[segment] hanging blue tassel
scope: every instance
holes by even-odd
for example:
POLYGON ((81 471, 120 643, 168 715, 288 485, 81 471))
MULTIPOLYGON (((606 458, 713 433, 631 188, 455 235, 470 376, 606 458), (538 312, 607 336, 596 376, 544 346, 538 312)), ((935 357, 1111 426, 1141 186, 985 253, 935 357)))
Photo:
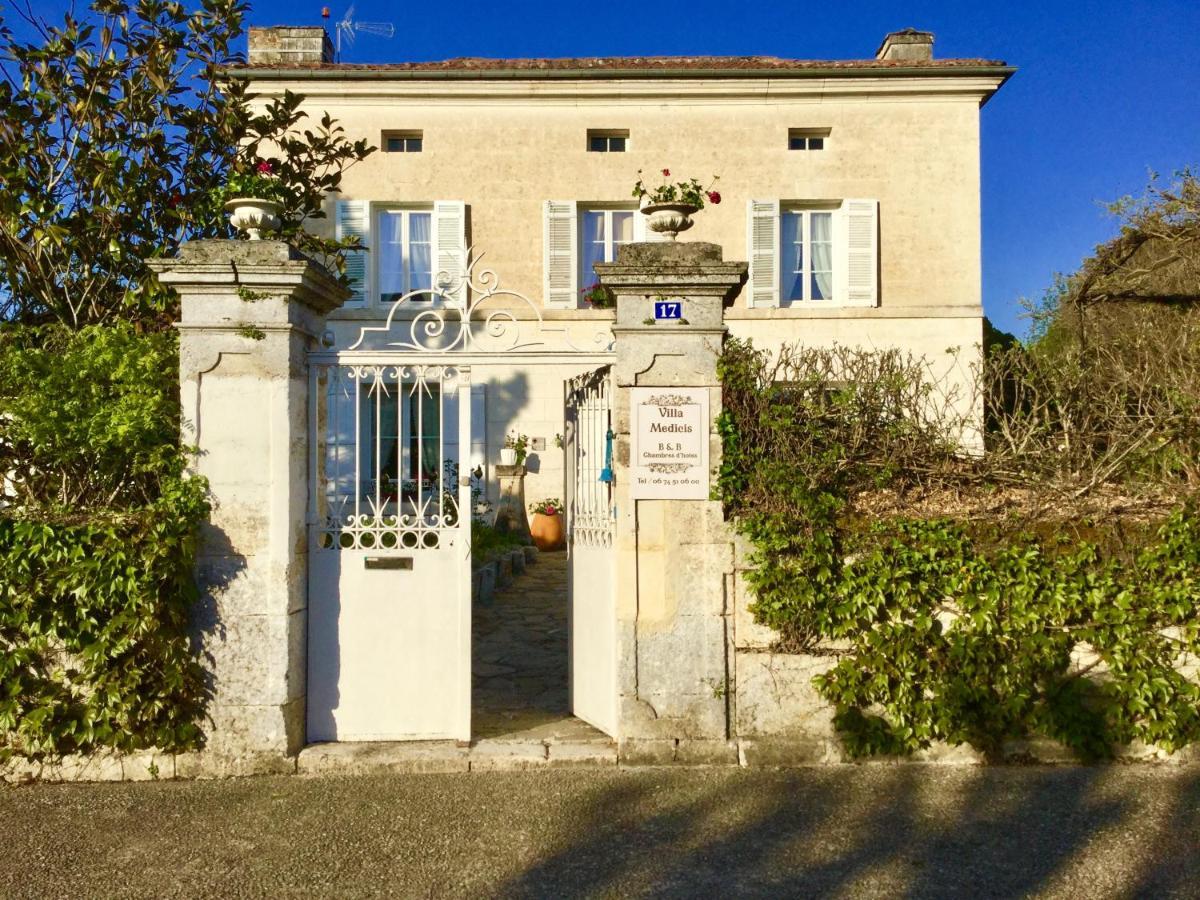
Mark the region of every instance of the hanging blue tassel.
POLYGON ((611 468, 614 433, 609 429, 606 435, 606 444, 605 465, 600 474, 598 480, 604 483, 610 483, 614 481, 614 476, 611 468))

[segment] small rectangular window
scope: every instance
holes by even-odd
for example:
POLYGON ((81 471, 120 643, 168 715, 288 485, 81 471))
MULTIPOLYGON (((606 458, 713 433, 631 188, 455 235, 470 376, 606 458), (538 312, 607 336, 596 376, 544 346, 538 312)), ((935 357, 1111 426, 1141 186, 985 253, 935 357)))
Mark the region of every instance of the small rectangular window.
POLYGON ((593 130, 589 129, 587 135, 587 146, 589 152, 611 153, 616 152, 626 152, 629 135, 628 130, 593 130))
POLYGON ((395 152, 418 153, 423 151, 423 134, 419 131, 413 131, 397 132, 384 132, 382 138, 384 152, 395 152))
POLYGON ((789 129, 788 140, 788 150, 806 150, 810 151, 823 150, 830 133, 830 129, 803 129, 796 128, 789 129))

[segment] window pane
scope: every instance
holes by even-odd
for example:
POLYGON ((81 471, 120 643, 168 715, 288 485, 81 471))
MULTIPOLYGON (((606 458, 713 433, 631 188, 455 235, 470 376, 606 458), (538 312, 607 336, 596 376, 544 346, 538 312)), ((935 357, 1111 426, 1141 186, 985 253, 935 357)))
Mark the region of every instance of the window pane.
POLYGON ((599 242, 603 243, 605 235, 604 220, 604 215, 602 211, 585 211, 583 218, 583 239, 585 243, 599 242))
POLYGON ((827 212, 813 212, 811 216, 811 247, 810 254, 812 266, 811 298, 815 300, 832 299, 832 214, 827 212))
POLYGON ((806 139, 802 137, 789 137, 789 150, 801 150, 805 149, 805 145, 806 139))
POLYGON ((431 246, 430 241, 431 213, 409 213, 409 257, 410 277, 409 290, 426 290, 432 286, 431 270, 431 246))
POLYGON ((617 212, 613 211, 612 216, 612 227, 614 248, 613 253, 615 259, 616 252, 615 247, 621 244, 630 243, 633 239, 633 212, 617 212))
POLYGON ((379 281, 379 291, 383 301, 395 301, 404 293, 403 278, 403 254, 402 235, 403 213, 395 211, 385 211, 380 214, 378 221, 380 235, 377 265, 379 281))
POLYGON ((813 150, 818 150, 823 149, 823 144, 824 138, 819 137, 808 138, 808 149, 813 150))
POLYGON ((405 148, 406 152, 421 152, 423 147, 423 138, 407 138, 405 144, 405 148))
POLYGON ((404 139, 402 138, 389 137, 386 141, 386 152, 403 152, 404 148, 404 139))
POLYGON ((605 137, 597 136, 593 136, 589 138, 589 150, 593 152, 606 152, 608 148, 607 145, 607 140, 605 137))
POLYGON ((608 140, 610 152, 624 152, 626 148, 626 138, 622 137, 613 137, 608 140))
POLYGON ((781 275, 780 279, 781 301, 803 300, 803 219, 801 213, 783 213, 781 217, 781 275))

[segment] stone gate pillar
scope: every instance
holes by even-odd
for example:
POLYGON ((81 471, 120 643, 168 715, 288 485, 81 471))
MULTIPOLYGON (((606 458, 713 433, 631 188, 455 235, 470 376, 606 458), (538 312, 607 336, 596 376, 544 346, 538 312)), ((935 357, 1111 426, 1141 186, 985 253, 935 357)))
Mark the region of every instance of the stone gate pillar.
POLYGON ((325 316, 343 303, 349 293, 323 268, 280 241, 203 240, 183 244, 176 258, 150 261, 160 281, 180 294, 180 381, 184 442, 198 448, 194 470, 208 479, 214 509, 203 531, 197 562, 197 578, 201 594, 192 625, 213 689, 205 752, 177 760, 177 774, 233 774, 290 769, 305 739, 307 563, 306 516, 309 456, 307 353, 323 333, 325 316))
MULTIPOLYGON (((619 751, 628 762, 737 761, 729 730, 731 600, 727 589, 733 569, 733 540, 719 502, 708 500, 708 487, 678 491, 706 499, 634 499, 647 491, 645 460, 630 460, 638 418, 657 415, 640 407, 650 398, 707 397, 707 445, 709 474, 720 466, 721 446, 714 424, 722 406, 716 366, 725 334, 723 308, 746 279, 747 264, 723 261, 721 248, 713 244, 664 242, 623 245, 615 263, 595 265, 597 276, 617 295, 614 419, 614 459, 617 520, 615 537, 618 629, 619 751), (678 318, 656 318, 655 302, 680 303, 658 311, 678 318), (644 393, 638 388, 669 389, 644 393), (671 392, 671 388, 700 389, 671 392)), ((669 451, 685 444, 671 442, 657 469, 669 482, 680 466, 669 462, 669 451)), ((672 419, 665 419, 664 431, 669 439, 672 419)), ((693 402, 689 416, 702 415, 693 402)), ((671 494, 675 487, 648 492, 671 494)))

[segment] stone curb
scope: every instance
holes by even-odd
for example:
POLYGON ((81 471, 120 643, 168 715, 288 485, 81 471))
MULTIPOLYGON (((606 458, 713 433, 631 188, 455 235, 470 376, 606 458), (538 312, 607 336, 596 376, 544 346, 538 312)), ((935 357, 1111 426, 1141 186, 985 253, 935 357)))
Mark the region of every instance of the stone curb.
MULTIPOLYGON (((173 755, 150 751, 126 755, 100 754, 90 757, 70 756, 55 764, 13 759, 0 767, 0 784, 212 779, 261 775, 297 775, 310 778, 328 775, 416 774, 545 770, 559 768, 733 767, 787 769, 856 765, 869 766, 983 766, 983 759, 968 748, 935 748, 910 758, 848 760, 829 741, 768 738, 731 741, 629 740, 618 746, 615 742, 482 740, 467 748, 448 741, 374 744, 316 744, 305 748, 298 756, 258 754, 231 757, 202 752, 173 755)), ((1144 748, 1130 748, 1131 753, 1117 758, 1116 763, 1167 766, 1200 766, 1200 750, 1192 747, 1170 755, 1144 748)), ((1014 745, 1006 764, 1079 765, 1043 741, 1014 745)))

